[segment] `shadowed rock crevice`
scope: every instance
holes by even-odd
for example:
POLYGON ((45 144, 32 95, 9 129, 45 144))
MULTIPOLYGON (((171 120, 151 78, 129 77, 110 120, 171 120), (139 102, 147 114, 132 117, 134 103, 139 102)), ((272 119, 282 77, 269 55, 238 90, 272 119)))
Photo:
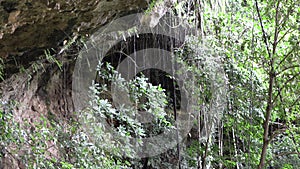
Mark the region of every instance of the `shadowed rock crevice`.
POLYGON ((91 34, 100 27, 116 17, 122 16, 132 12, 133 11, 140 11, 148 6, 146 0, 131 0, 127 1, 119 0, 110 1, 102 0, 90 0, 68 1, 59 0, 53 1, 46 1, 42 0, 38 1, 18 0, 1 0, 0 5, 0 57, 5 59, 10 56, 22 56, 23 53, 35 48, 55 48, 56 45, 75 34, 91 34))

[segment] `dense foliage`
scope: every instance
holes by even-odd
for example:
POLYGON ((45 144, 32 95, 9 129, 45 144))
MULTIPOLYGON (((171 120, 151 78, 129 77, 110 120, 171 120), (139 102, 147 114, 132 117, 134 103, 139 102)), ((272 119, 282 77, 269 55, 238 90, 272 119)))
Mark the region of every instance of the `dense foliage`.
MULTIPOLYGON (((130 156, 136 153, 128 139, 117 142, 107 143, 111 136, 106 135, 105 128, 102 124, 106 123, 113 127, 118 134, 127 137, 143 138, 176 128, 173 115, 167 109, 169 102, 167 91, 160 86, 153 85, 142 75, 129 82, 125 82, 108 63, 98 67, 100 82, 95 82, 91 89, 91 108, 76 114, 80 120, 75 118, 65 123, 55 117, 49 112, 49 117, 43 117, 33 128, 28 122, 18 123, 13 118, 13 108, 19 105, 12 101, 8 103, 1 102, 0 117, 0 156, 10 156, 25 164, 27 168, 146 168, 272 168, 293 169, 300 168, 300 59, 299 55, 300 43, 300 3, 296 0, 290 0, 248 1, 244 0, 206 1, 195 0, 176 3, 170 11, 183 18, 197 29, 196 35, 190 36, 182 46, 176 50, 176 56, 194 72, 197 77, 197 87, 195 91, 199 98, 198 109, 199 113, 190 134, 182 144, 160 155, 141 159, 133 159, 123 156, 124 151, 130 156), (216 69, 215 65, 221 62, 225 73, 224 78, 227 84, 225 109, 218 109, 218 116, 207 118, 203 112, 212 110, 211 100, 215 99, 212 93, 212 69, 216 69), (136 104, 117 110, 111 102, 110 84, 117 81, 124 89, 131 94, 129 98, 136 104), (130 113, 137 110, 148 110, 155 118, 152 124, 143 124, 136 122, 130 113), (211 128, 204 133, 205 124, 216 118, 211 128), (104 144, 95 144, 95 140, 91 140, 90 135, 104 135, 96 141, 104 144), (84 130, 82 125, 88 124, 94 126, 91 131, 84 130), (121 143, 128 142, 128 148, 120 148, 121 143), (92 118, 84 113, 93 114, 92 118)), ((155 8, 155 4, 160 2, 153 1, 150 8, 155 8)), ((213 82, 218 82, 220 77, 215 77, 213 82)), ((59 60, 54 61, 59 65, 59 60)))

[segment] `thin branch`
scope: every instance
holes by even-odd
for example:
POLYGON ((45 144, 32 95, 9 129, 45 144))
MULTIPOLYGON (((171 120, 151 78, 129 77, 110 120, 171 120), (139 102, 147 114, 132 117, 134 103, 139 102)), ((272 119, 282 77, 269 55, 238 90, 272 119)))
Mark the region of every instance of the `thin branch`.
POLYGON ((282 37, 280 37, 280 39, 277 41, 277 45, 288 33, 291 33, 296 30, 292 30, 292 28, 289 28, 283 35, 282 37), (292 30, 292 31, 291 30, 292 30), (291 31, 291 32, 290 31, 291 31))
POLYGON ((279 63, 278 66, 280 66, 287 58, 288 57, 293 53, 296 48, 294 48, 290 50, 279 63))
POLYGON ((298 104, 300 100, 300 95, 296 98, 298 99, 294 99, 296 100, 290 105, 292 106, 289 106, 289 109, 295 106, 297 102, 298 104))
POLYGON ((240 34, 240 36, 239 34, 237 39, 241 39, 242 35, 243 37, 244 35, 249 29, 250 28, 245 28, 240 34))
POLYGON ((276 137, 280 134, 284 133, 287 129, 286 128, 283 128, 279 129, 275 131, 274 132, 270 137, 269 142, 270 142, 276 137))
POLYGON ((280 153, 273 157, 276 158, 281 156, 294 155, 300 155, 300 153, 296 152, 284 152, 280 153))
POLYGON ((274 101, 277 99, 281 91, 285 88, 287 84, 294 80, 294 79, 300 75, 300 72, 298 73, 286 81, 281 88, 278 89, 278 93, 277 94, 274 98, 274 101))
POLYGON ((289 17, 292 12, 292 9, 291 11, 292 8, 289 8, 286 15, 282 18, 285 18, 281 20, 283 21, 280 21, 280 25, 283 25, 283 27, 286 23, 287 20, 288 22, 289 18, 289 17))
POLYGON ((272 56, 274 56, 276 51, 276 48, 278 43, 277 38, 278 40, 279 29, 278 31, 279 24, 278 26, 279 22, 278 19, 279 11, 279 7, 280 1, 278 1, 276 9, 275 24, 274 38, 273 47, 272 56))
POLYGON ((281 70, 279 71, 281 72, 276 73, 276 77, 277 76, 286 71, 287 70, 294 68, 300 67, 300 64, 296 65, 293 65, 286 67, 281 70))
MULTIPOLYGON (((300 155, 300 153, 296 152, 283 152, 281 153, 280 153, 276 155, 273 156, 273 159, 283 156, 294 155, 294 154, 298 154, 299 157, 300 155)), ((269 165, 271 161, 271 160, 270 158, 268 161, 269 165)))
POLYGON ((260 16, 260 11, 259 9, 257 0, 255 0, 255 5, 256 9, 259 19, 260 25, 262 30, 264 42, 266 46, 267 51, 270 58, 271 58, 271 54, 270 52, 268 43, 266 33, 264 29, 264 28, 261 15, 260 16))
POLYGON ((278 122, 270 122, 270 124, 273 124, 279 126, 284 126, 285 124, 278 122))

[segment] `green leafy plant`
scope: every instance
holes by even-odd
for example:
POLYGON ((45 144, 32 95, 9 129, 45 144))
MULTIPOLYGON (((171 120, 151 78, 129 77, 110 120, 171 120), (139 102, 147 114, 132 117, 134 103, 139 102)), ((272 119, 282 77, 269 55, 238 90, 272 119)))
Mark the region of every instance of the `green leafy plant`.
POLYGON ((46 58, 46 60, 50 62, 50 63, 54 63, 58 66, 61 71, 62 71, 62 64, 59 60, 54 57, 56 56, 51 55, 51 53, 49 49, 48 49, 44 51, 46 58))

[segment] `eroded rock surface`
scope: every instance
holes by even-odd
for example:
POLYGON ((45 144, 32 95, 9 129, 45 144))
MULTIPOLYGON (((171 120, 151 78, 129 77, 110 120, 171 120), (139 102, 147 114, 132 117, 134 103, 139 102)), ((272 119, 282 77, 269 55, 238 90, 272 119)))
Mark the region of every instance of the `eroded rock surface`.
POLYGON ((44 49, 54 48, 59 45, 65 40, 77 34, 82 35, 93 33, 93 31, 102 26, 114 18, 134 12, 141 11, 147 7, 147 0, 0 0, 0 56, 6 64, 6 73, 11 74, 17 71, 16 65, 26 65, 27 63, 38 59, 37 57, 42 54, 44 49))
MULTIPOLYGON (((50 112, 63 121, 71 117, 70 113, 74 111, 71 93, 72 73, 77 53, 79 49, 74 43, 68 52, 57 54, 66 42, 75 37, 88 36, 113 19, 128 14, 142 11, 147 8, 148 4, 146 0, 0 0, 0 59, 3 60, 4 70, 4 79, 0 79, 0 99, 1 103, 12 101, 18 102, 14 109, 14 119, 19 122, 23 122, 26 118, 30 124, 36 122, 41 115, 48 116, 50 112), (53 48, 56 52, 51 53, 62 63, 61 67, 54 63, 50 63, 45 57, 44 50, 53 48)), ((24 168, 18 160, 17 155, 7 153, 0 160, 0 168, 24 168)), ((58 156, 57 152, 53 150, 49 152, 58 156)))

